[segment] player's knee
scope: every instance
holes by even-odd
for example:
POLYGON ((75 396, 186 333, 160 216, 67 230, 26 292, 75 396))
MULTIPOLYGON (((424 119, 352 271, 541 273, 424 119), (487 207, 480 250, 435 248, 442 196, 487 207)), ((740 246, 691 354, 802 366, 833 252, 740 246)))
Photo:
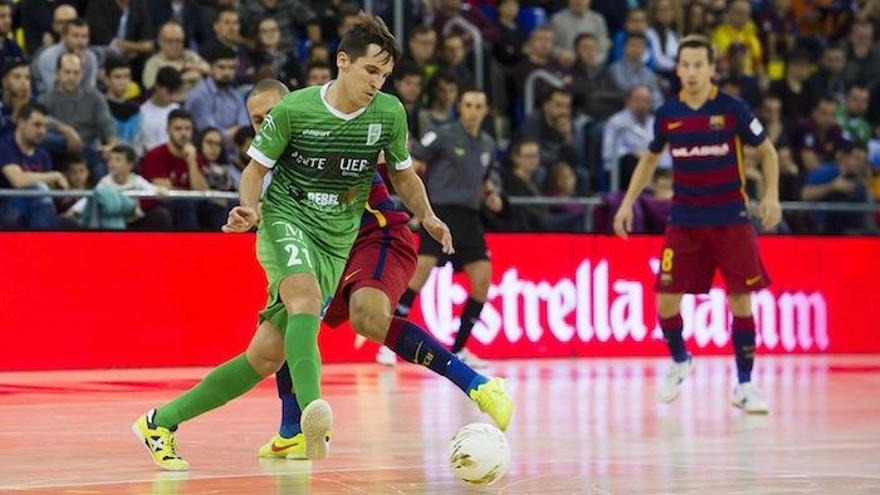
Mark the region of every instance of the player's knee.
POLYGON ((248 362, 257 374, 263 377, 267 377, 277 372, 283 364, 285 359, 283 352, 278 352, 265 350, 253 347, 250 347, 246 354, 248 362))
POLYGON ((745 294, 732 294, 728 295, 728 303, 732 314, 737 317, 747 317, 751 315, 751 295, 747 293, 745 294))
POLYGON ((384 339, 390 324, 391 315, 383 312, 374 310, 363 304, 354 304, 350 309, 350 319, 352 326, 356 333, 375 342, 382 343, 384 339))
POLYGON ((681 294, 659 294, 658 299, 658 312, 662 318, 667 318, 673 316, 680 311, 681 294))

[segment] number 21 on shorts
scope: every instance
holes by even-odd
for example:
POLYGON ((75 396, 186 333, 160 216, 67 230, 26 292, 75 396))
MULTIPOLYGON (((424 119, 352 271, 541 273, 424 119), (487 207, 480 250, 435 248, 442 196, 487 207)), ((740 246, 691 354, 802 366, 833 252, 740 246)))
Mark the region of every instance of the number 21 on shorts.
POLYGON ((661 272, 671 272, 673 267, 673 258, 674 254, 673 249, 669 248, 664 248, 662 252, 661 261, 661 272))
POLYGON ((285 245, 284 248, 289 254, 289 258, 287 264, 288 267, 295 266, 303 264, 303 259, 299 255, 303 255, 308 266, 313 267, 308 250, 295 244, 291 243, 285 245))

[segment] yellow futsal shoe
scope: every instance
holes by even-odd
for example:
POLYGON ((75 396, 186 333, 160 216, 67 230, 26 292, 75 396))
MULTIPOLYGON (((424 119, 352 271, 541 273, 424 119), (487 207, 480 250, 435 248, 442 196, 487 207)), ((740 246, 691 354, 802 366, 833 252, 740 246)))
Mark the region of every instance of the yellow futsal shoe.
POLYGON ((156 425, 153 421, 155 414, 154 408, 137 419, 132 426, 132 431, 150 453, 153 461, 160 468, 167 471, 185 471, 189 469, 188 462, 178 455, 176 439, 172 430, 156 425))
POLYGON ((500 430, 505 431, 509 424, 513 410, 513 404, 511 399, 504 387, 504 380, 496 377, 481 385, 476 389, 470 391, 469 396, 478 406, 481 411, 489 415, 500 430))
POLYGON ((259 449, 258 456, 262 458, 274 458, 305 459, 305 438, 303 434, 299 433, 290 438, 285 438, 276 433, 270 440, 259 449))

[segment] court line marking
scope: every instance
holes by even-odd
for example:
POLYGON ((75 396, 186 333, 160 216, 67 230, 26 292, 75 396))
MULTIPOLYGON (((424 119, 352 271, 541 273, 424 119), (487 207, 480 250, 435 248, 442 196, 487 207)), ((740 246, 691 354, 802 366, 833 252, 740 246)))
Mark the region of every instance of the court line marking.
MULTIPOLYGON (((610 460, 606 458, 595 458, 587 464, 597 464, 670 468, 711 469, 718 471, 743 472, 790 478, 812 479, 819 477, 857 479, 880 481, 880 477, 866 474, 831 473, 819 472, 802 473, 780 470, 726 466, 708 466, 700 464, 676 463, 659 463, 610 460)), ((84 483, 60 483, 37 485, 0 485, 0 490, 16 490, 21 491, 51 488, 75 487, 80 488, 100 486, 127 485, 141 483, 151 483, 157 481, 157 475, 150 478, 84 483)), ((328 480, 321 477, 336 473, 351 473, 389 470, 423 470, 427 468, 442 470, 449 470, 446 465, 419 464, 411 466, 382 466, 367 468, 345 468, 309 474, 315 479, 340 483, 336 480, 328 480)), ((292 475, 303 473, 292 471, 273 473, 255 473, 226 475, 183 476, 179 481, 192 481, 292 475)), ((578 457, 538 462, 524 461, 514 465, 525 466, 535 466, 574 463, 580 464, 584 461, 578 457)), ((545 477, 546 476, 529 477, 511 481, 510 485, 545 477)), ((160 475, 170 473, 162 471, 155 474, 160 475)), ((455 479, 450 470, 450 478, 455 479)))

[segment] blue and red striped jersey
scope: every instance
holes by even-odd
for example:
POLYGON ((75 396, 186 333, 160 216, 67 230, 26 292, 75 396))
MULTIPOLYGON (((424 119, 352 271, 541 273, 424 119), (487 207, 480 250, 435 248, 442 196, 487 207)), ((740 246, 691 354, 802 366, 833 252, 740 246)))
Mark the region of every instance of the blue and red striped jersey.
POLYGON ((669 224, 683 226, 707 226, 743 223, 748 221, 746 206, 748 199, 745 189, 742 144, 754 146, 761 144, 766 138, 763 126, 743 101, 722 92, 713 86, 708 100, 696 110, 683 103, 681 94, 668 99, 657 111, 654 130, 654 138, 648 148, 654 153, 660 153, 668 143, 673 162, 673 205, 669 224))
POLYGON ((369 197, 363 214, 359 234, 360 236, 374 229, 383 228, 400 224, 406 224, 409 220, 409 215, 402 211, 396 209, 393 201, 390 196, 389 191, 382 178, 378 170, 374 174, 369 197))

